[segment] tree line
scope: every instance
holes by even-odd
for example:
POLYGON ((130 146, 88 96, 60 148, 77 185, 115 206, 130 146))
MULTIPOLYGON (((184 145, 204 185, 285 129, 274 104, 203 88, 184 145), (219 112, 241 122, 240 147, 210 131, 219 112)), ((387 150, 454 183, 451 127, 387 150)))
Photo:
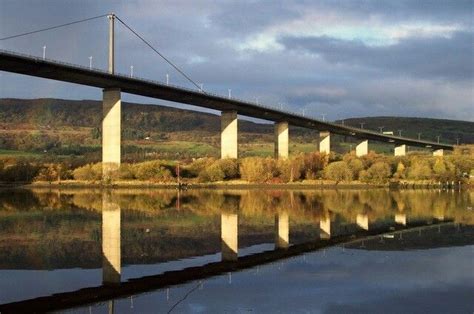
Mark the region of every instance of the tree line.
MULTIPOLYGON (((370 152, 367 156, 358 157, 353 153, 341 155, 315 153, 299 154, 288 159, 279 160, 268 157, 250 157, 239 159, 220 159, 207 157, 182 161, 156 160, 134 163, 122 163, 119 169, 111 174, 110 181, 142 181, 160 183, 169 183, 176 182, 178 175, 186 182, 214 182, 234 180, 238 179, 253 183, 273 183, 310 182, 314 180, 328 180, 337 184, 341 182, 349 183, 355 181, 365 183, 384 184, 390 181, 424 181, 439 182, 467 180, 474 175, 474 156, 454 155, 435 157, 425 155, 389 156, 370 152)), ((102 165, 98 163, 90 163, 84 164, 77 160, 43 162, 39 160, 13 159, 0 160, 0 182, 30 182, 34 181, 53 182, 66 180, 89 181, 102 181, 102 165)))

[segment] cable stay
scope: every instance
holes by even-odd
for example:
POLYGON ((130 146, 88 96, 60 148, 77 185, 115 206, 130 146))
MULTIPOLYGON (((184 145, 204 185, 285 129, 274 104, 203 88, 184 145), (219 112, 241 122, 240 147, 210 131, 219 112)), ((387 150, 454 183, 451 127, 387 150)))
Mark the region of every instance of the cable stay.
POLYGON ((15 35, 2 38, 0 38, 0 41, 11 39, 24 36, 51 30, 56 29, 63 27, 88 21, 108 16, 110 14, 104 14, 102 15, 101 15, 76 21, 71 22, 59 25, 46 28, 28 32, 15 35))
MULTIPOLYGON (((117 15, 113 14, 116 19, 131 32, 136 36, 157 54, 170 65, 180 74, 187 80, 191 83, 199 90, 204 93, 204 90, 193 80, 186 74, 176 65, 169 59, 165 56, 133 29, 121 19, 117 15)), ((20 37, 29 35, 60 28, 92 20, 112 15, 110 13, 88 18, 67 23, 54 26, 33 31, 27 32, 6 37, 0 39, 2 41, 20 37)))
POLYGON ((179 73, 184 77, 191 83, 200 90, 204 92, 200 86, 193 80, 187 75, 177 66, 166 57, 154 47, 140 35, 123 21, 122 19, 115 15, 115 18, 130 31, 135 35, 164 60, 170 65, 179 73))

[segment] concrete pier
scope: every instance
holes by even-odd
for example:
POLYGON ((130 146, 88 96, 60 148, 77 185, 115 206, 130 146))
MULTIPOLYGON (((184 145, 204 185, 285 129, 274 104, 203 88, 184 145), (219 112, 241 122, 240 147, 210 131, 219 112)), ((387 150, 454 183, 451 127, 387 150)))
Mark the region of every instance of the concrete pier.
POLYGON ((275 248, 288 248, 289 244, 289 216, 287 212, 281 212, 275 216, 275 248))
POLYGON ((325 217, 322 217, 320 220, 320 238, 323 239, 329 239, 331 236, 331 221, 329 215, 325 217))
POLYGON ((282 159, 287 159, 289 156, 289 129, 288 122, 278 122, 276 123, 275 124, 275 134, 274 132, 275 137, 274 142, 275 140, 274 149, 274 154, 275 158, 282 159))
POLYGON ((439 149, 434 151, 433 152, 433 156, 442 156, 444 155, 444 151, 443 149, 439 149))
POLYGON ((103 109, 102 132, 102 156, 103 178, 108 179, 111 172, 116 170, 120 167, 121 159, 121 94, 120 89, 111 89, 103 89, 103 109))
POLYGON ((359 156, 364 156, 368 154, 368 140, 364 140, 366 141, 363 141, 356 146, 356 156, 361 157, 359 156))
POLYGON ((331 150, 330 147, 330 132, 324 131, 322 132, 320 132, 319 151, 320 153, 324 153, 329 154, 331 150))
POLYGON ((402 224, 400 225, 406 226, 407 221, 406 214, 402 213, 396 213, 395 216, 395 222, 398 224, 402 224))
POLYGON ((396 146, 394 150, 394 155, 397 156, 406 156, 406 145, 399 145, 401 146, 396 146))
POLYGON ((221 158, 238 158, 238 126, 237 111, 223 111, 221 114, 221 158))
POLYGON ((368 215, 366 214, 357 214, 356 218, 356 222, 359 227, 363 229, 368 231, 369 229, 369 222, 368 215))
POLYGON ((112 202, 110 194, 104 192, 102 203, 102 244, 103 266, 103 284, 116 284, 120 283, 121 277, 121 209, 118 204, 112 202))
POLYGON ((222 213, 221 216, 221 257, 222 261, 236 261, 238 258, 238 215, 236 214, 222 213))

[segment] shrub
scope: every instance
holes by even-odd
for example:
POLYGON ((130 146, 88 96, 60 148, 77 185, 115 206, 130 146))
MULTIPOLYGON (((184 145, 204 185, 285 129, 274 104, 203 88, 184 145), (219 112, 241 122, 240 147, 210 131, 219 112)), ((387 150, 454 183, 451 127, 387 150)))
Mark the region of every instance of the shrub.
POLYGON ((231 179, 238 178, 239 176, 239 166, 237 160, 235 159, 225 158, 227 159, 221 159, 214 162, 222 171, 224 174, 224 178, 227 179, 231 179))
POLYGON ((358 179, 360 171, 364 170, 364 166, 363 162, 359 159, 357 158, 353 158, 355 159, 351 159, 348 163, 348 165, 352 173, 354 179, 358 179))
POLYGON ((45 164, 39 171, 38 175, 36 176, 34 180, 37 181, 43 181, 50 182, 51 184, 52 181, 59 180, 60 178, 61 168, 60 170, 61 165, 53 164, 45 164))
POLYGON ((387 163, 382 161, 377 161, 379 162, 375 162, 367 171, 367 174, 364 179, 367 180, 377 183, 382 183, 386 182, 391 175, 391 172, 390 167, 387 163))
POLYGON ((352 172, 351 170, 345 161, 339 161, 331 163, 330 163, 324 171, 324 178, 336 181, 336 184, 340 182, 341 181, 351 181, 353 177, 352 176, 352 172))
POLYGON ((414 160, 408 170, 408 177, 409 179, 422 180, 431 178, 432 173, 431 168, 428 161, 421 159, 416 159, 418 160, 414 160))
POLYGON ((328 155, 324 154, 320 154, 319 152, 315 152, 307 154, 306 153, 303 157, 304 165, 304 175, 306 179, 316 179, 321 171, 327 166, 328 162, 328 155))
POLYGON ((73 170, 73 176, 75 180, 94 181, 103 179, 102 178, 102 165, 101 163, 98 163, 94 164, 87 164, 81 167, 77 168, 73 170))
POLYGON ((278 178, 281 179, 281 182, 293 182, 298 180, 302 178, 305 171, 304 164, 304 160, 303 156, 299 156, 292 159, 279 159, 276 164, 278 172, 278 178))
POLYGON ((183 171, 183 176, 186 171, 189 177, 198 177, 200 174, 202 172, 208 167, 212 165, 212 164, 217 160, 213 158, 209 158, 205 157, 207 158, 201 158, 194 160, 191 164, 186 167, 185 166, 185 172, 183 171))
POLYGON ((140 163, 133 165, 133 169, 134 177, 139 180, 160 181, 169 181, 172 177, 171 171, 166 168, 160 160, 156 160, 154 161, 149 161, 140 163))
POLYGON ((266 158, 250 157, 248 158, 244 158, 241 163, 240 166, 241 177, 246 180, 250 182, 265 182, 271 179, 276 176, 277 172, 276 164, 275 160, 271 158, 266 158))
POLYGON ((221 167, 220 167, 219 163, 215 162, 213 164, 206 168, 200 173, 198 177, 201 182, 209 182, 220 181, 224 180, 225 176, 225 174, 221 167))

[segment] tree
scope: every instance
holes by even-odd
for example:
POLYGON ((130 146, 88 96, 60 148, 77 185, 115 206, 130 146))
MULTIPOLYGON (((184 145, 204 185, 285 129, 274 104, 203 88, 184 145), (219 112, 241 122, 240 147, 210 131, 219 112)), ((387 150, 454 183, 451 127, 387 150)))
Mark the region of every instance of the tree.
POLYGON ((336 185, 337 184, 341 181, 351 181, 353 177, 352 175, 352 171, 351 170, 345 161, 337 161, 339 162, 334 162, 329 164, 324 171, 324 178, 336 181, 336 185))
POLYGON ((391 175, 391 172, 390 167, 387 163, 382 161, 377 161, 379 162, 376 162, 367 170, 368 178, 372 181, 376 183, 382 183, 386 182, 391 175))

